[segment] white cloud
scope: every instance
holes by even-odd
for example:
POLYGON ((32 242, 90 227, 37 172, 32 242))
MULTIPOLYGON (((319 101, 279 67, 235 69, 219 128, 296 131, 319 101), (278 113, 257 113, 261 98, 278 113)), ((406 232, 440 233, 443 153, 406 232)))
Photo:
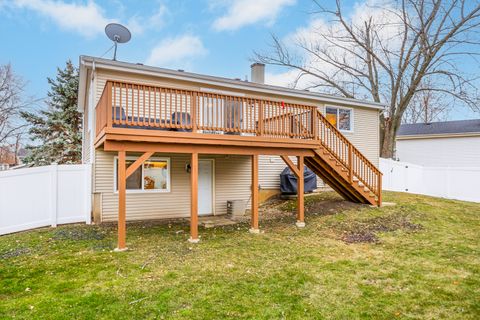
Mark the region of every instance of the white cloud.
POLYGON ((87 37, 91 37, 103 32, 104 28, 107 23, 112 22, 112 20, 105 17, 102 9, 93 0, 89 1, 85 4, 71 3, 66 3, 62 1, 44 0, 14 0, 13 5, 18 8, 28 9, 36 12, 52 20, 61 27, 65 29, 77 32, 82 35, 87 37))
POLYGON ((127 24, 129 28, 133 34, 143 34, 147 30, 158 30, 162 28, 165 24, 166 16, 168 15, 169 11, 166 5, 160 4, 156 11, 152 15, 148 17, 140 16, 136 15, 132 17, 128 20, 127 24))
POLYGON ((272 24, 276 19, 278 15, 283 8, 294 4, 297 0, 231 0, 227 3, 223 2, 219 3, 218 1, 213 0, 216 6, 227 6, 227 12, 222 16, 216 19, 213 24, 214 29, 218 31, 229 30, 235 30, 247 25, 254 24, 258 22, 262 22, 268 24, 272 24))
POLYGON ((146 64, 164 67, 168 67, 185 68, 194 59, 198 57, 205 56, 208 52, 204 46, 200 38, 196 36, 187 34, 174 38, 169 38, 162 41, 154 47, 146 61, 146 64))

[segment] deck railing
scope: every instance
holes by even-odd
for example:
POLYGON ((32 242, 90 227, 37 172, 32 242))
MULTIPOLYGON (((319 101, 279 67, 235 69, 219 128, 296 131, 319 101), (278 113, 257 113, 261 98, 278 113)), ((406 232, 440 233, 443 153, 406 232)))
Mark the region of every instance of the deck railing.
POLYGON ((344 135, 321 114, 316 107, 263 99, 259 99, 197 91, 184 90, 115 81, 107 81, 104 90, 96 108, 96 129, 97 135, 106 127, 186 131, 211 134, 231 134, 283 138, 317 140, 348 172, 350 183, 354 183, 355 178, 366 186, 381 202, 381 173, 344 135))
POLYGON ((237 134, 284 138, 314 139, 312 116, 316 114, 316 107, 261 99, 257 99, 196 91, 183 90, 113 81, 107 81, 104 91, 96 109, 97 119, 97 134, 106 126, 130 128, 175 130, 208 133, 237 134))

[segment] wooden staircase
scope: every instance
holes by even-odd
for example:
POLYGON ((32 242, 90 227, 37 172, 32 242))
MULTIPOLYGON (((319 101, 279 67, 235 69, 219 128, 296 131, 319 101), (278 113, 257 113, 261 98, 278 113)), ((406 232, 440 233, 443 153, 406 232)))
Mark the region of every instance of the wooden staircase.
POLYGON ((305 157, 305 164, 321 178, 326 183, 346 199, 353 202, 369 204, 377 206, 381 206, 382 200, 381 190, 382 180, 382 173, 334 126, 318 111, 312 120, 314 125, 314 135, 319 142, 319 148, 314 150, 314 157, 305 157))

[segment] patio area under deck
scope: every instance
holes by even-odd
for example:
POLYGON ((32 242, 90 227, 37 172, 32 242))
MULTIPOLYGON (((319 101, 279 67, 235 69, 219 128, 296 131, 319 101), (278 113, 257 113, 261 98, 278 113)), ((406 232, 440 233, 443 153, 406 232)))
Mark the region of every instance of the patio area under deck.
POLYGON ((126 188, 127 178, 132 174, 146 161, 156 153, 185 153, 190 154, 190 242, 195 243, 199 242, 198 221, 198 208, 199 154, 249 155, 251 159, 251 233, 260 233, 258 210, 259 204, 258 159, 259 155, 267 153, 280 155, 296 176, 299 182, 299 186, 297 194, 298 203, 297 210, 297 220, 296 224, 299 228, 304 226, 303 164, 305 156, 311 156, 314 151, 297 148, 273 148, 253 146, 248 147, 240 146, 223 146, 199 144, 187 144, 152 142, 138 142, 111 140, 104 140, 102 146, 104 151, 114 152, 118 153, 118 245, 116 251, 123 251, 127 249, 126 238, 126 199, 127 195, 126 188), (126 160, 129 153, 141 153, 137 160, 127 167, 126 160), (297 155, 297 165, 294 165, 287 156, 297 155))

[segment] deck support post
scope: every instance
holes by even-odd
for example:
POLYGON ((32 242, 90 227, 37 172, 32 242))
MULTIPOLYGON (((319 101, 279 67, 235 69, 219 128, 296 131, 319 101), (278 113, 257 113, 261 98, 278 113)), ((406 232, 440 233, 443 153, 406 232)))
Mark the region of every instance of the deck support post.
POLYGON ((297 166, 298 170, 297 181, 297 219, 296 226, 299 227, 305 227, 304 216, 304 157, 302 156, 297 156, 297 166))
POLYGON ((199 243, 198 230, 198 153, 191 153, 191 161, 190 165, 191 169, 191 175, 190 179, 191 185, 191 207, 190 228, 190 237, 189 242, 194 243, 199 243))
POLYGON ((252 200, 251 205, 251 224, 250 233, 259 233, 259 229, 258 204, 259 200, 258 189, 258 155, 254 154, 251 159, 252 163, 252 186, 251 192, 252 196, 251 197, 252 200))
POLYGON ((123 251, 127 250, 126 243, 126 151, 119 151, 118 154, 118 245, 115 251, 123 251))

